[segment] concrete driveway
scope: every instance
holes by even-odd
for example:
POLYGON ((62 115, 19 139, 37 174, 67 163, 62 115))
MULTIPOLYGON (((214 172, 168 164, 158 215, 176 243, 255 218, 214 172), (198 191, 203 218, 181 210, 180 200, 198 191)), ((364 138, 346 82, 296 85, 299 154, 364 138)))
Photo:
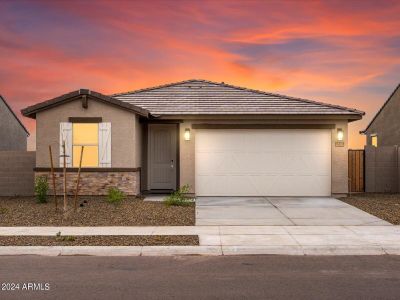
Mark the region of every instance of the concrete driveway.
POLYGON ((196 225, 290 225, 294 226, 303 225, 365 225, 391 225, 391 224, 367 213, 337 199, 328 197, 196 197, 196 225))

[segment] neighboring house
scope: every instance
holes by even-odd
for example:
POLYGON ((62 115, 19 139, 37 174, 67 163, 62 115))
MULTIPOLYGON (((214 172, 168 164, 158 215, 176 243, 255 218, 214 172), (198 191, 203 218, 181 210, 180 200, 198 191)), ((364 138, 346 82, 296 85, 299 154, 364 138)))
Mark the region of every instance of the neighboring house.
POLYGON ((5 99, 0 94, 0 151, 22 150, 25 151, 27 150, 27 138, 29 135, 29 133, 25 127, 15 114, 7 103, 5 99))
POLYGON ((360 133, 367 135, 366 136, 367 145, 378 146, 387 146, 400 145, 400 84, 399 84, 374 117, 369 124, 365 130, 360 133))
MULTIPOLYGON (((229 85, 202 80, 190 80, 108 96, 90 90, 79 90, 26 108, 21 112, 28 117, 37 119, 37 148, 36 175, 48 174, 50 165, 48 146, 52 145, 54 157, 58 167, 63 167, 62 142, 66 142, 66 161, 70 178, 74 178, 79 161, 81 145, 84 145, 82 183, 81 194, 104 194, 110 186, 117 186, 129 194, 138 194, 142 192, 162 192, 174 190, 188 183, 192 192, 199 196, 325 196, 348 193, 348 123, 362 118, 363 112, 354 109, 229 85)), ((56 168, 57 176, 60 176, 61 168, 56 168)), ((70 190, 76 182, 71 181, 70 190)))
POLYGON ((365 130, 359 133, 366 135, 366 146, 364 150, 364 155, 365 161, 364 165, 365 169, 364 173, 365 187, 365 192, 392 193, 398 193, 400 190, 400 171, 398 162, 399 158, 400 134, 400 84, 399 84, 373 118, 365 130))

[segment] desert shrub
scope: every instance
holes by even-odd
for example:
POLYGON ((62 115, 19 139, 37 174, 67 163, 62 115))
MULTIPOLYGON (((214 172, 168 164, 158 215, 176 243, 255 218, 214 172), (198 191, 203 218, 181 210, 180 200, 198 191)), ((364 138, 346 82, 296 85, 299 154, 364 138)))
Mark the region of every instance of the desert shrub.
POLYGON ((124 192, 115 187, 113 187, 108 190, 107 199, 108 202, 113 204, 117 204, 121 202, 125 197, 125 196, 124 192))
POLYGON ((46 203, 47 201, 47 195, 49 188, 49 187, 46 176, 38 176, 35 181, 35 196, 38 202, 41 203, 46 203))
POLYGON ((61 232, 57 232, 59 233, 56 233, 56 240, 61 241, 72 242, 76 240, 75 236, 63 236, 62 237, 61 232))
POLYGON ((72 242, 76 240, 77 239, 73 236, 65 236, 67 237, 63 237, 63 241, 65 241, 72 242))
POLYGON ((166 206, 185 206, 189 205, 192 201, 192 199, 188 197, 187 198, 187 193, 188 193, 190 189, 189 185, 185 185, 176 191, 172 193, 164 199, 164 202, 166 206))

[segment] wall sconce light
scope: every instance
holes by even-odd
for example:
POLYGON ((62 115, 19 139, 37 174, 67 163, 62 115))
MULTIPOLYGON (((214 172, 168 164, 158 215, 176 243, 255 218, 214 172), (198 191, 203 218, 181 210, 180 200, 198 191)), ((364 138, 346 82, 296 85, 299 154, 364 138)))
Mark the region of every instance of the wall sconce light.
POLYGON ((337 140, 339 141, 343 141, 344 135, 343 129, 339 128, 337 130, 337 140))
POLYGON ((190 133, 190 129, 188 128, 186 128, 184 134, 184 140, 186 141, 190 141, 191 136, 190 133))

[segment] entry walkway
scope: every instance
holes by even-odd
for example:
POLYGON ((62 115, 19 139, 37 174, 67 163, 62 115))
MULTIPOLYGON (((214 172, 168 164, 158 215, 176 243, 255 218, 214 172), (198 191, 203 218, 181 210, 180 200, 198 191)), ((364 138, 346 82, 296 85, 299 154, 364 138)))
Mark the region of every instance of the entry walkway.
POLYGON ((220 197, 196 197, 196 225, 283 225, 300 226, 304 225, 308 226, 335 225, 371 225, 376 226, 391 225, 391 224, 367 213, 348 204, 334 198, 328 197, 220 197))

